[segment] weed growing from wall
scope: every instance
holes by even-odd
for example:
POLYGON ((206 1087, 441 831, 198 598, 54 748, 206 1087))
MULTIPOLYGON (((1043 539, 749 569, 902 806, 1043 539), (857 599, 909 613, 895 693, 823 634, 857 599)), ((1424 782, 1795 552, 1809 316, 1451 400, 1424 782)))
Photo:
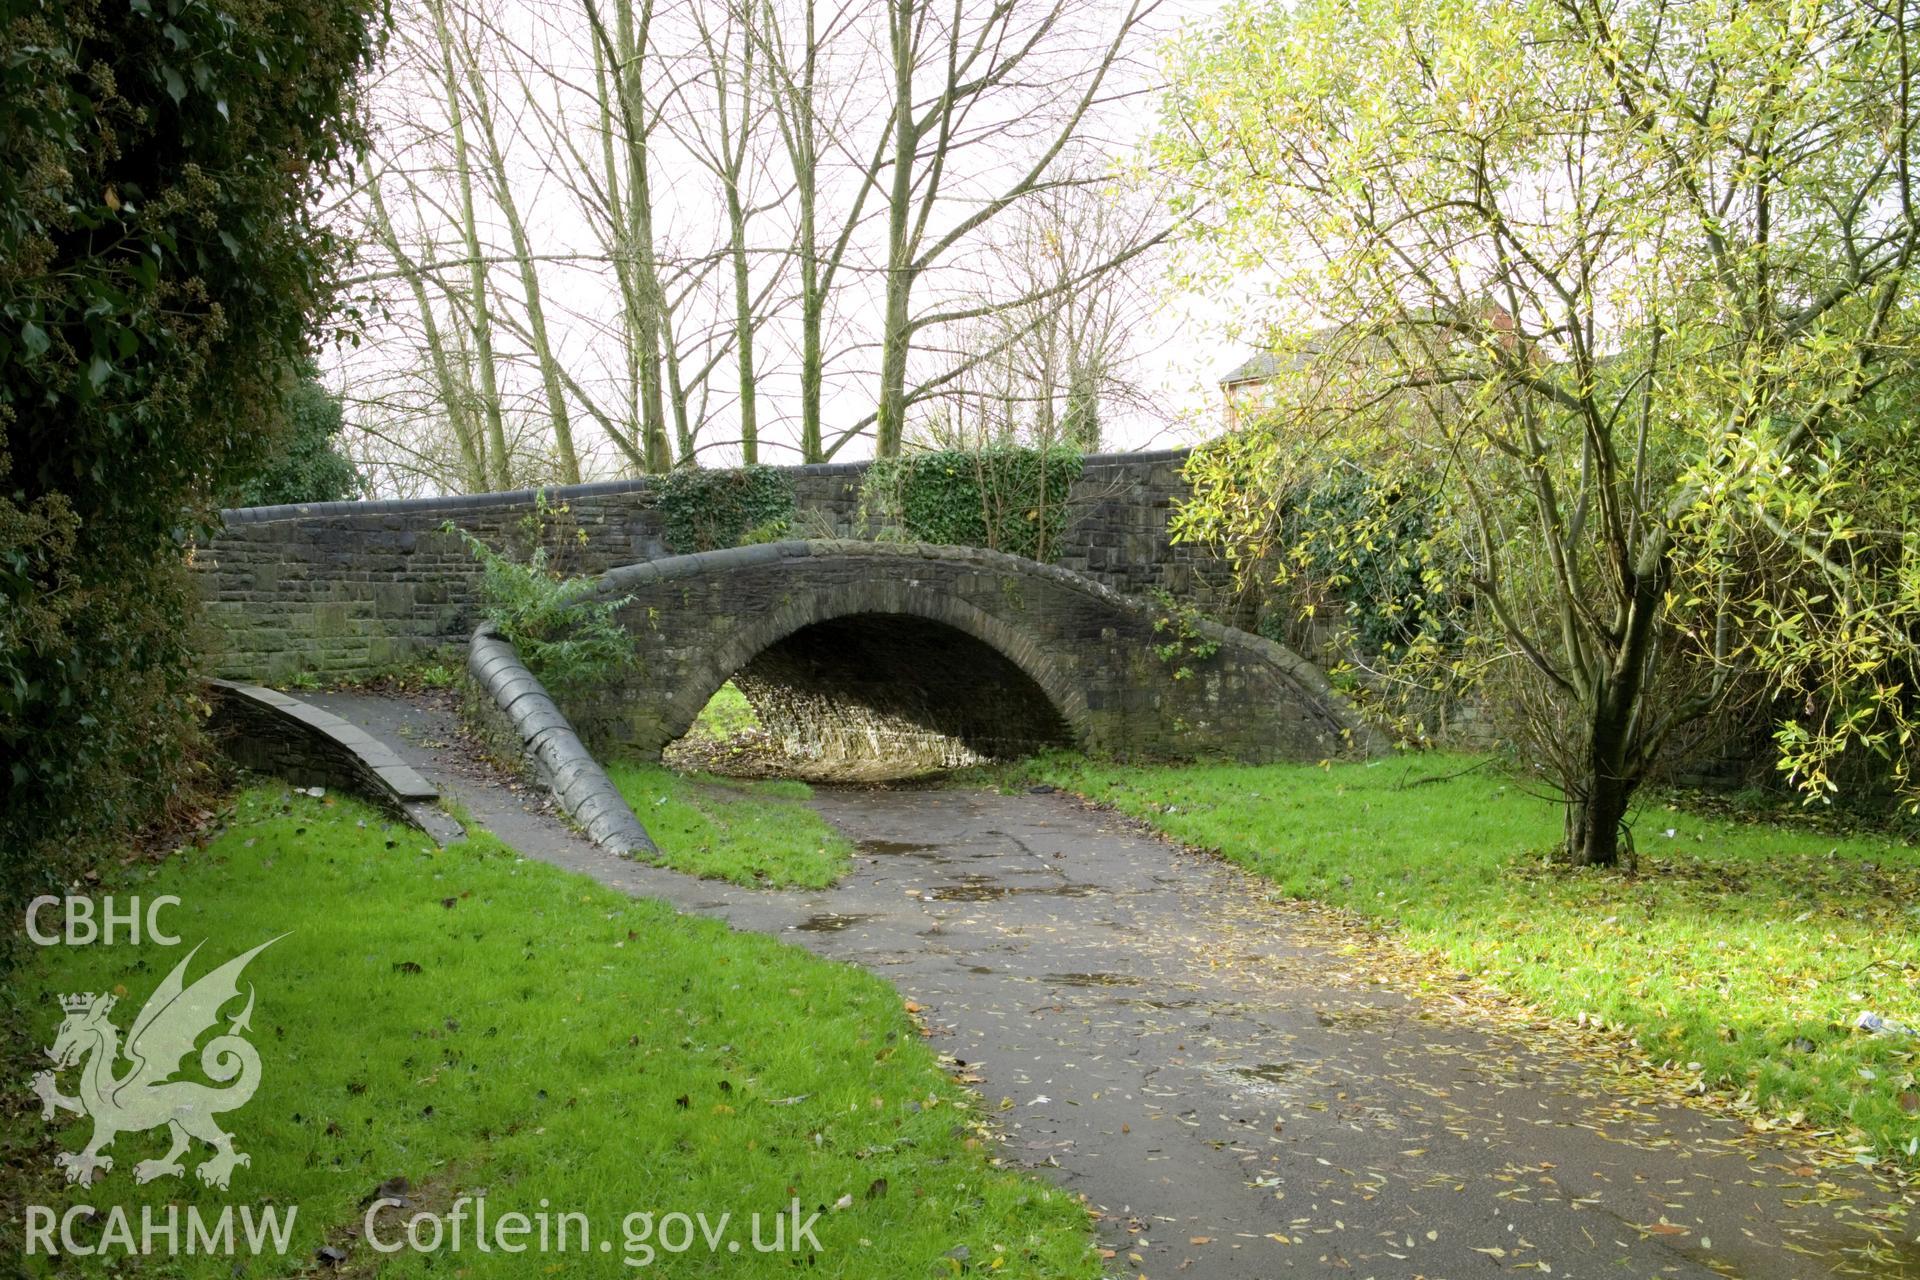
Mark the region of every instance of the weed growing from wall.
POLYGON ((1187 680, 1195 676, 1194 664, 1205 662, 1219 652, 1219 642, 1205 635, 1201 626, 1205 616, 1196 606, 1177 601, 1167 590, 1155 588, 1151 593, 1156 606, 1153 628, 1159 640, 1153 647, 1155 655, 1171 669, 1174 681, 1187 680))
MULTIPOLYGON (((613 679, 633 658, 633 639, 614 616, 632 597, 597 599, 595 578, 567 576, 552 566, 549 547, 536 526, 531 548, 522 554, 497 549, 449 523, 442 528, 459 535, 482 567, 482 615, 514 646, 522 660, 558 700, 613 679)), ((547 508, 542 501, 536 511, 564 519, 566 508, 547 508)))

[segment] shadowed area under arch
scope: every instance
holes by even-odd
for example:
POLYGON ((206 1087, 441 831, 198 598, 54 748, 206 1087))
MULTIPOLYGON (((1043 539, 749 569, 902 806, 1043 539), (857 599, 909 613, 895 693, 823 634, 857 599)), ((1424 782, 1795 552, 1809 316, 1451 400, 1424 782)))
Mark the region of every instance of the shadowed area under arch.
POLYGON ((892 764, 892 775, 1030 755, 1045 748, 1072 745, 1074 732, 1038 682, 991 645, 947 624, 902 614, 852 614, 806 625, 765 648, 732 677, 752 704, 776 754, 790 760, 856 764, 869 761, 892 764))

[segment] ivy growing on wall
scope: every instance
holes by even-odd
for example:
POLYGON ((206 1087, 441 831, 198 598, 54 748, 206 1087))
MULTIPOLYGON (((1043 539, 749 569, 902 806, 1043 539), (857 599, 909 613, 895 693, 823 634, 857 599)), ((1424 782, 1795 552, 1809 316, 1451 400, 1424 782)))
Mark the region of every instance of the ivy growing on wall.
POLYGON ((388 6, 365 0, 250 0, 241 4, 40 0, 5 5, 0 55, 0 907, 66 885, 80 860, 119 848, 130 827, 197 808, 199 697, 194 635, 198 596, 186 570, 188 540, 213 525, 218 496, 259 471, 285 433, 284 380, 321 338, 355 324, 334 281, 347 244, 333 233, 325 197, 348 172, 361 139, 356 88, 378 54, 388 6))
POLYGON ((688 468, 673 471, 664 478, 658 505, 664 520, 664 541, 670 550, 681 554, 713 550, 777 539, 790 531, 795 510, 794 495, 788 478, 772 466, 756 465, 734 469, 712 470, 688 468))
POLYGON ((911 540, 948 545, 978 546, 1048 562, 1055 556, 1069 513, 1069 493, 1083 466, 1079 453, 1061 447, 1043 450, 1017 446, 996 446, 975 450, 941 450, 876 460, 867 470, 861 498, 868 520, 911 540))

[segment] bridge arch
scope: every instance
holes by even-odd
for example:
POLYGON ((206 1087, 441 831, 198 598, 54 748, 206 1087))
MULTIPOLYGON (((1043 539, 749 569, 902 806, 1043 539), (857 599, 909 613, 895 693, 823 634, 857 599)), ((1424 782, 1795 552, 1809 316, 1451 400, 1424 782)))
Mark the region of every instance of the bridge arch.
POLYGON ((1131 758, 1321 759, 1378 745, 1316 669, 1278 645, 1245 633, 1201 623, 1204 653, 1169 662, 1157 650, 1165 641, 1155 609, 1068 570, 975 548, 821 541, 778 543, 660 559, 613 570, 600 579, 602 597, 623 600, 617 616, 635 638, 636 659, 621 688, 605 690, 573 714, 602 749, 652 759, 686 731, 708 700, 730 677, 763 684, 756 706, 780 702, 769 690, 782 683, 793 698, 786 712, 797 717, 835 700, 861 702, 886 725, 913 722, 969 742, 980 755, 1006 754, 1053 742, 1131 758))
MULTIPOLYGON (((832 630, 834 639, 859 641, 862 628, 876 641, 902 629, 898 620, 912 620, 965 637, 981 650, 974 658, 989 656, 1010 667, 1030 687, 1017 693, 1044 700, 1044 708, 1058 719, 1061 731, 1031 733, 1032 745, 1075 745, 1085 741, 1091 730, 1086 695, 1029 634, 963 598, 898 580, 869 584, 845 584, 818 591, 799 591, 780 607, 728 635, 722 644, 691 666, 685 682, 667 703, 665 730, 672 740, 684 735, 712 696, 729 680, 745 675, 747 685, 755 684, 755 665, 766 666, 769 656, 781 657, 809 632, 832 630)), ((761 690, 747 690, 763 718, 780 714, 761 690)), ((938 632, 921 629, 918 638, 938 644, 938 632)), ((762 671, 760 683, 779 683, 778 674, 762 671)), ((980 662, 975 674, 991 672, 992 662, 980 662)), ((875 673, 896 681, 903 672, 875 673)), ((948 707, 929 706, 933 718, 948 707)), ((985 757, 1002 753, 989 749, 977 751, 985 757)))

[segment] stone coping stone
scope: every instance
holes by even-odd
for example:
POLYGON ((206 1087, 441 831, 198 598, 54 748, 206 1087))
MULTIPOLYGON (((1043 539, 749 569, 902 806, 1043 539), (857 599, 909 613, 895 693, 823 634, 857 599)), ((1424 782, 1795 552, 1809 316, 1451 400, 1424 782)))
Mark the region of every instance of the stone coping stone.
MULTIPOLYGON (((462 495, 288 504, 222 510, 222 521, 227 526, 316 516, 398 514, 414 512, 444 512, 449 513, 519 504, 532 504, 541 493, 551 502, 647 491, 660 483, 659 475, 626 479, 462 495)), ((1085 468, 1147 464, 1183 459, 1191 450, 1187 446, 1155 450, 1091 454, 1082 459, 1085 468)), ((839 463, 820 463, 778 467, 779 472, 794 476, 856 476, 869 467, 865 461, 839 463)))
POLYGON ((475 631, 469 645, 468 674, 506 718, 535 777, 553 795, 567 814, 598 846, 617 856, 650 857, 658 852, 648 832, 541 683, 522 662, 513 646, 488 623, 475 631))
POLYGON ((320 773, 354 778, 360 791, 444 844, 465 835, 459 824, 437 807, 438 788, 402 760, 390 745, 348 721, 283 692, 231 680, 211 679, 205 681, 217 700, 229 700, 289 729, 283 741, 299 743, 320 773))

